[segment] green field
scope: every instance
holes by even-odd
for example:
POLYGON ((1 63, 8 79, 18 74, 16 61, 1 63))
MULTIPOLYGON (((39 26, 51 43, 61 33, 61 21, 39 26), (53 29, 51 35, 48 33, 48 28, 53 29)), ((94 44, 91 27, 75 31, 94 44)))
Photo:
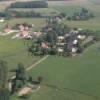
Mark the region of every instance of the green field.
POLYGON ((55 9, 61 12, 67 13, 65 14, 68 16, 74 15, 72 14, 75 12, 81 11, 79 10, 83 7, 84 7, 88 9, 90 13, 91 12, 94 13, 95 17, 94 18, 87 21, 67 21, 66 18, 63 22, 69 26, 72 27, 80 27, 85 29, 96 30, 100 31, 100 27, 99 29, 100 25, 99 22, 100 24, 100 5, 94 5, 90 6, 92 5, 85 5, 81 6, 77 5, 79 6, 74 5, 76 6, 70 6, 72 5, 68 6, 70 5, 66 6, 60 6, 52 7, 55 9))
MULTIPOLYGON (((24 67, 27 67, 33 64, 39 59, 41 58, 39 57, 34 57, 28 56, 27 47, 27 45, 24 45, 24 41, 20 40, 11 40, 10 38, 6 37, 4 38, 0 37, 0 59, 7 61, 8 65, 8 68, 9 70, 14 69, 16 68, 18 63, 21 62, 26 66, 24 67)), ((10 74, 9 74, 10 76, 12 75, 10 74)))
POLYGON ((26 12, 33 11, 37 13, 39 13, 43 16, 51 16, 55 15, 59 13, 59 11, 52 8, 25 8, 27 9, 20 8, 16 9, 18 8, 12 8, 14 9, 9 9, 10 11, 14 11, 23 12, 21 11, 26 12))
POLYGON ((100 4, 100 0, 88 0, 91 2, 97 5, 100 4))
POLYGON ((7 20, 3 23, 0 23, 0 29, 2 29, 6 26, 4 25, 7 25, 8 23, 9 27, 12 27, 16 25, 17 24, 26 23, 30 24, 34 24, 35 25, 34 30, 36 31, 40 31, 42 26, 45 24, 45 19, 43 18, 13 18, 9 20, 7 20))
MULTIPOLYGON (((74 58, 53 57, 50 57, 45 61, 35 68, 33 69, 35 70, 31 71, 33 77, 41 76, 41 74, 44 78, 44 80, 42 84, 43 86, 40 91, 33 95, 33 98, 36 98, 36 100, 41 100, 41 97, 43 97, 43 100, 68 100, 99 100, 100 96, 99 94, 100 92, 100 77, 99 79, 100 74, 99 69, 100 71, 100 60, 99 62, 100 54, 100 50, 98 49, 100 45, 100 43, 97 43, 86 50, 83 54, 78 56, 74 58), (58 89, 58 91, 55 90, 58 89)), ((30 100, 32 100, 31 98, 30 100)))
MULTIPOLYGON (((100 73, 100 60, 99 62, 100 54, 100 43, 98 43, 90 47, 82 54, 72 58, 66 58, 54 56, 51 56, 46 60, 33 69, 34 70, 29 71, 29 75, 32 75, 34 79, 38 76, 42 76, 44 80, 42 82, 40 90, 34 93, 30 96, 28 100, 33 100, 33 99, 37 100, 41 100, 41 98, 44 100, 99 100, 100 98, 100 77, 99 79, 100 73)), ((14 99, 13 97, 14 100, 18 100, 18 98, 14 99)))

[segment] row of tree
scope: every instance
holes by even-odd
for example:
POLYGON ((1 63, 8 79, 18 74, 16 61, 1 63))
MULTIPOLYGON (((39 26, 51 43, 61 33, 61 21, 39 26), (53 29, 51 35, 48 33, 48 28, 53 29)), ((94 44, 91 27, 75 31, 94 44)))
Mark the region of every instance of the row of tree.
MULTIPOLYGON (((36 17, 41 18, 46 18, 50 16, 51 15, 43 15, 42 13, 34 11, 35 10, 26 11, 22 11, 10 10, 8 9, 3 12, 0 12, 0 17, 11 18, 13 17, 18 18, 32 18, 36 17)), ((65 14, 64 16, 64 13, 61 13, 57 15, 59 18, 64 18, 65 14)))
POLYGON ((13 8, 48 8, 48 3, 45 1, 30 1, 26 2, 17 2, 13 3, 8 7, 13 8))
POLYGON ((22 11, 10 11, 10 16, 13 17, 21 18, 22 17, 29 17, 27 18, 32 17, 42 17, 41 13, 38 13, 34 11, 30 11, 26 12, 22 11))
POLYGON ((17 18, 21 18, 26 17, 24 18, 29 18, 40 17, 38 18, 42 17, 41 13, 39 13, 32 11, 25 12, 23 11, 6 11, 8 12, 4 11, 6 12, 0 12, 0 17, 10 18, 14 17, 17 18))

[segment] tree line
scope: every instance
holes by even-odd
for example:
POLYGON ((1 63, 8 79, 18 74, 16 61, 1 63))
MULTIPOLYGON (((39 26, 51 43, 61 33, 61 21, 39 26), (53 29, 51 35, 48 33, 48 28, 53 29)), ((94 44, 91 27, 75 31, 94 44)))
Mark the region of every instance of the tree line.
POLYGON ((8 7, 11 8, 48 8, 48 3, 45 1, 31 1, 27 2, 17 2, 13 3, 8 7))
POLYGON ((10 11, 10 13, 9 13, 11 17, 21 18, 22 17, 31 17, 29 18, 34 17, 42 17, 41 13, 36 12, 32 10, 33 11, 24 12, 26 11, 19 11, 21 12, 17 11, 10 11))
POLYGON ((23 11, 14 11, 8 10, 4 12, 0 12, 0 17, 2 17, 9 18, 7 17, 11 18, 14 17, 16 18, 20 18, 25 17, 26 18, 39 17, 45 17, 41 15, 43 14, 33 11, 33 10, 27 12, 23 11))

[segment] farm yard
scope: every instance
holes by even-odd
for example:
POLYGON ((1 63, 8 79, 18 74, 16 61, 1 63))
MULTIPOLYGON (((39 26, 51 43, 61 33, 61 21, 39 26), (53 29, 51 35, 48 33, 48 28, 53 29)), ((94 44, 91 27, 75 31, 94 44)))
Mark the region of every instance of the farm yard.
MULTIPOLYGON (((25 99, 30 100, 41 100, 41 98, 44 100, 100 100, 100 77, 99 79, 100 74, 99 69, 100 71, 100 60, 99 62, 100 54, 100 42, 98 41, 94 43, 88 47, 81 53, 75 56, 70 56, 66 57, 55 55, 50 55, 42 62, 38 64, 35 63, 39 61, 44 57, 40 56, 36 56, 34 55, 32 56, 28 55, 28 45, 31 45, 31 41, 26 40, 22 39, 12 39, 10 38, 16 34, 17 33, 13 33, 5 36, 0 36, 0 59, 7 61, 8 65, 8 70, 16 69, 18 63, 23 63, 25 66, 25 68, 31 67, 29 66, 36 64, 35 68, 30 69, 26 72, 28 76, 32 76, 33 80, 37 80, 37 77, 42 76, 43 80, 39 86, 39 90, 35 91, 33 91, 29 88, 27 89, 31 90, 31 92, 27 95, 25 99)), ((64 13, 66 16, 63 20, 62 18, 61 24, 67 25, 68 27, 73 28, 82 28, 80 29, 96 32, 98 37, 100 36, 100 4, 99 0, 84 0, 83 2, 79 2, 82 0, 77 0, 76 2, 72 0, 73 1, 66 1, 66 3, 57 4, 52 2, 57 2, 55 1, 49 1, 49 7, 47 8, 25 8, 27 9, 19 8, 13 8, 15 9, 10 8, 9 10, 12 10, 20 12, 21 11, 27 12, 33 10, 36 12, 40 13, 47 16, 51 16, 54 14, 64 13), (67 16, 72 16, 74 12, 79 12, 82 8, 86 8, 87 9, 94 14, 94 18, 88 20, 76 21, 71 20, 71 21, 67 20, 67 16)), ((34 24, 34 28, 31 30, 34 32, 41 32, 42 28, 45 24, 47 20, 48 19, 42 18, 27 18, 23 17, 25 18, 10 18, 9 20, 5 20, 4 23, 0 22, 0 32, 6 28, 7 24, 12 29, 15 25, 25 23, 30 24, 28 25, 34 24)), ((10 98, 10 100, 25 100, 22 98, 18 97, 15 92, 10 98)), ((3 11, 5 8, 1 6, 0 7, 0 11, 3 11)), ((13 73, 9 73, 9 77, 10 77, 15 74, 13 73)), ((5 4, 4 2, 5 6, 8 6, 5 4)))

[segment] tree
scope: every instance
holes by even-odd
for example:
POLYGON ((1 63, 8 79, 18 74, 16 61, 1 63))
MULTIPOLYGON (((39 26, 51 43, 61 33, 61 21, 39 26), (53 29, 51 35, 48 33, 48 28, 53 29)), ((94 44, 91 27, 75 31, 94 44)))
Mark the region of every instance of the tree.
POLYGON ((25 83, 26 77, 25 72, 26 74, 25 70, 24 65, 21 63, 18 64, 18 69, 16 71, 16 79, 21 80, 24 85, 25 83))
POLYGON ((8 79, 8 75, 7 62, 6 62, 2 60, 0 60, 0 83, 2 88, 6 88, 7 86, 8 79))
POLYGON ((81 11, 81 12, 86 14, 87 12, 88 14, 88 10, 86 8, 82 8, 81 11))
POLYGON ((57 35, 54 30, 52 30, 48 32, 46 36, 46 41, 50 43, 56 43, 57 39, 57 35))
POLYGON ((11 91, 12 94, 17 90, 23 86, 21 85, 25 85, 26 79, 26 72, 23 64, 21 63, 18 64, 18 69, 11 70, 11 72, 15 72, 15 78, 11 80, 11 86, 12 84, 11 91))
POLYGON ((6 62, 2 60, 0 60, 0 100, 9 100, 10 94, 8 88, 8 83, 7 85, 8 81, 8 75, 7 62, 6 62))
POLYGON ((10 98, 10 93, 8 89, 4 88, 0 88, 0 100, 9 100, 10 98))

